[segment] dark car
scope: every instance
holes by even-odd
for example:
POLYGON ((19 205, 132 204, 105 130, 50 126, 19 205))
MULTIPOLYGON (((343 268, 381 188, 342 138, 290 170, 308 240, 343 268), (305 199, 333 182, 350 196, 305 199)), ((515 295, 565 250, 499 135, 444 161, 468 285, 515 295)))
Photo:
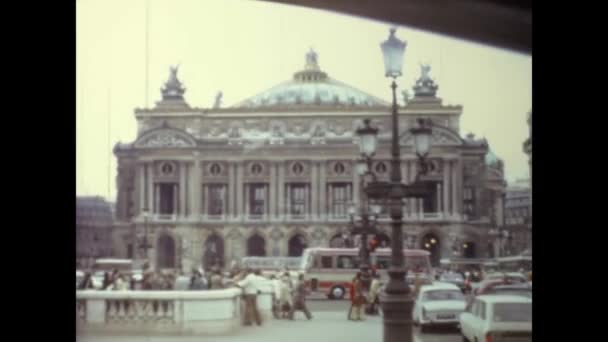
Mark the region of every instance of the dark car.
POLYGON ((457 273, 444 273, 440 276, 439 280, 440 282, 449 283, 453 284, 457 286, 464 292, 465 290, 465 280, 463 276, 461 274, 457 273))

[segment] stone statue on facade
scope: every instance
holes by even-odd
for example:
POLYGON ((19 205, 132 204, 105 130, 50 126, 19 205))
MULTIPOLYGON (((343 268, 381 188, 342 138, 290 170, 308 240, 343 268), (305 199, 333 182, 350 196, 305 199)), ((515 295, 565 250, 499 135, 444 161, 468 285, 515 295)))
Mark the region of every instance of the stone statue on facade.
POLYGON ((431 68, 432 67, 428 64, 420 64, 421 70, 421 79, 424 80, 428 80, 430 79, 429 75, 431 68))
POLYGON ((410 99, 410 95, 408 90, 403 90, 402 93, 403 100, 404 106, 407 105, 410 99))
POLYGON ((219 91, 216 95, 214 104, 213 108, 216 109, 221 107, 222 99, 223 95, 222 91, 219 91))
POLYGON ((318 63, 318 55, 311 47, 309 52, 306 55, 306 64, 309 65, 317 65, 318 63))

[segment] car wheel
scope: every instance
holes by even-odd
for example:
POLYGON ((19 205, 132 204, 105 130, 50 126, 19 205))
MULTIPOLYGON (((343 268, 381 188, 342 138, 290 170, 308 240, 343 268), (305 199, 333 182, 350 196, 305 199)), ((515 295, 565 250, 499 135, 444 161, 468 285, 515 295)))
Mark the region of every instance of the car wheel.
POLYGON ((423 333, 427 333, 429 331, 429 327, 426 325, 422 325, 420 326, 421 328, 421 332, 423 333))
POLYGON ((331 298, 339 300, 344 298, 345 292, 344 288, 343 288, 340 286, 336 286, 331 289, 330 294, 331 298))
POLYGON ((469 340, 465 337, 467 336, 462 335, 462 342, 469 342, 469 340))

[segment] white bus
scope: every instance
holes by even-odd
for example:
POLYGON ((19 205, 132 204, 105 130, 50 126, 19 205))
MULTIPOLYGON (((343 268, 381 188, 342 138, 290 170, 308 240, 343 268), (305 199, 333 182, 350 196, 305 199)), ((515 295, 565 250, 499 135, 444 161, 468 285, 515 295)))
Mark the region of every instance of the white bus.
MULTIPOLYGON (((352 279, 359 270, 359 249, 355 248, 306 248, 303 254, 300 271, 305 273, 307 286, 312 293, 321 293, 331 299, 342 299, 348 294, 352 279)), ((432 282, 434 278, 433 270, 430 263, 430 252, 423 250, 404 249, 405 265, 408 271, 407 279, 411 286, 416 273, 427 282, 432 282)), ((382 282, 386 284, 389 278, 387 270, 390 265, 392 251, 388 248, 377 248, 370 256, 371 266, 375 267, 380 274, 382 282)))

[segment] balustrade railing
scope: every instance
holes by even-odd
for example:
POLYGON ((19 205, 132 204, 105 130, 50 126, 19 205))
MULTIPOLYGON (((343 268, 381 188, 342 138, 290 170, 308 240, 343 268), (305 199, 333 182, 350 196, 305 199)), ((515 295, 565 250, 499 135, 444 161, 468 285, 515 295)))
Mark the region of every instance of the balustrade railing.
MULTIPOLYGON (((77 333, 82 334, 102 335, 120 333, 131 335, 146 335, 152 333, 163 333, 179 335, 186 334, 222 334, 232 331, 240 326, 243 312, 241 296, 243 290, 236 288, 200 291, 111 291, 89 290, 76 291, 76 311, 77 333)), ((258 306, 263 316, 269 318, 271 314, 273 289, 270 281, 260 284, 261 293, 258 297, 258 306)))

